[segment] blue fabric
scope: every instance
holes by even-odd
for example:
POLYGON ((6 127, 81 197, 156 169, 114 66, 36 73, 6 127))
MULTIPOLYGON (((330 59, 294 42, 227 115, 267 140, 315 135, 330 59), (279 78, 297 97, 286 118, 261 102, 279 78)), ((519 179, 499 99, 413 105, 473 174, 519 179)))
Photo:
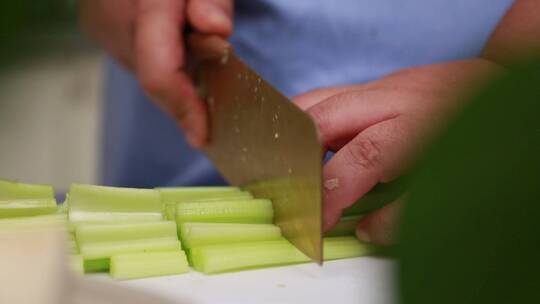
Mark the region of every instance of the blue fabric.
MULTIPOLYGON (((478 55, 496 25, 511 4, 512 0, 344 0, 337 1, 318 0, 236 0, 235 33, 231 40, 240 56, 286 95, 291 96, 316 88, 341 84, 360 83, 376 79, 400 68, 472 57, 478 55)), ((170 185, 223 184, 223 180, 203 154, 189 147, 171 119, 164 115, 144 95, 131 74, 109 61, 106 68, 107 78, 105 91, 104 184, 119 186, 149 187, 170 185)))

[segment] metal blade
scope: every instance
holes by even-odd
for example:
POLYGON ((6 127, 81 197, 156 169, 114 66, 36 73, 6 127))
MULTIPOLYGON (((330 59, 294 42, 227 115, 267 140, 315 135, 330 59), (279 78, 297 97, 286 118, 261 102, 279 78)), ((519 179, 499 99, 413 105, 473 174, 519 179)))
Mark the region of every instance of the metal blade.
POLYGON ((322 216, 321 212, 322 156, 322 149, 315 126, 310 117, 298 108, 237 57, 228 43, 220 38, 196 35, 191 36, 189 42, 191 52, 199 61, 196 67, 195 78, 202 95, 207 98, 210 121, 210 143, 204 150, 230 184, 241 186, 250 191, 257 197, 269 198, 274 203, 275 221, 281 228, 284 236, 313 260, 322 265, 322 216))

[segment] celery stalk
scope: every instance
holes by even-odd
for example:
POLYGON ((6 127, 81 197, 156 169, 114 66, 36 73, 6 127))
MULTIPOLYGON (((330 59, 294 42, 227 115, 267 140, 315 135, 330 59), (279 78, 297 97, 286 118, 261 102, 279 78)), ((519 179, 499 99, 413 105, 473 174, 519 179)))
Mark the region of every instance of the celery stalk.
POLYGON ((62 214, 51 214, 49 215, 43 215, 28 217, 20 217, 14 218, 0 219, 0 230, 5 229, 11 229, 34 228, 47 227, 54 226, 54 227, 58 226, 62 227, 66 225, 67 221, 67 216, 62 214))
MULTIPOLYGON (((211 245, 191 248, 190 251, 194 268, 199 271, 206 273, 216 273, 246 269, 308 262, 311 260, 285 239, 271 241, 253 242, 231 244, 211 245)), ((371 253, 371 247, 361 243, 353 237, 324 238, 324 260, 332 260, 362 256, 371 253)))
POLYGON ((325 237, 330 237, 343 236, 354 235, 355 233, 356 227, 362 217, 362 215, 355 215, 351 216, 343 216, 340 220, 336 226, 329 231, 325 233, 325 237))
POLYGON ((253 241, 261 241, 272 240, 281 238, 281 231, 278 226, 270 224, 242 224, 220 223, 183 223, 179 229, 179 233, 182 244, 184 248, 188 248, 225 243, 233 243, 253 241))
POLYGON ((271 201, 264 199, 254 199, 250 200, 237 200, 213 202, 190 202, 180 203, 177 205, 176 216, 177 223, 190 222, 205 222, 228 223, 271 223, 273 218, 273 210, 271 201))
POLYGON ((324 260, 332 260, 348 258, 363 256, 370 254, 374 251, 372 246, 365 244, 361 242, 353 236, 344 236, 340 237, 328 237, 323 239, 323 244, 324 260))
POLYGON ((47 185, 29 184, 20 183, 12 181, 0 180, 0 200, 25 199, 54 199, 54 192, 52 186, 47 185))
POLYGON ((24 217, 40 215, 51 214, 56 213, 57 208, 55 199, 17 199, 15 200, 0 200, 0 218, 19 217, 24 217))
POLYGON ((110 273, 113 278, 121 280, 128 279, 132 279, 157 276, 171 275, 185 273, 189 271, 189 268, 186 256, 183 251, 177 250, 178 251, 164 252, 152 252, 140 253, 118 254, 111 256, 110 263, 110 273))
POLYGON ((163 219, 162 210, 162 206, 159 192, 151 189, 118 188, 112 187, 85 185, 73 184, 70 188, 68 198, 68 209, 70 221, 81 222, 148 221, 157 221, 163 219))
POLYGON ((84 259, 83 257, 83 262, 84 272, 86 273, 105 272, 109 270, 109 258, 93 259, 84 259))
POLYGON ((191 254, 194 268, 199 271, 206 273, 216 273, 237 270, 269 266, 306 262, 310 259, 285 239, 269 241, 215 245, 213 245, 191 248, 191 254))
POLYGON ((168 238, 177 238, 177 232, 176 223, 171 221, 161 221, 157 222, 126 223, 114 224, 79 224, 75 229, 76 238, 79 244, 92 243, 97 243, 110 242, 143 239, 168 238))
POLYGON ((165 202, 179 202, 193 199, 197 199, 217 197, 226 197, 230 195, 234 196, 243 191, 236 187, 220 186, 214 187, 210 187, 164 187, 156 188, 156 190, 160 192, 162 201, 165 202))
POLYGON ((180 243, 176 237, 172 238, 164 238, 154 239, 136 240, 111 242, 97 243, 87 243, 79 244, 79 249, 81 254, 85 260, 93 260, 97 259, 108 258, 112 255, 122 253, 129 253, 153 251, 167 251, 180 249, 180 243))
POLYGON ((249 192, 245 191, 240 191, 240 189, 236 187, 179 187, 177 188, 157 188, 161 195, 161 199, 165 206, 165 215, 168 220, 174 220, 175 218, 176 204, 182 202, 209 201, 252 199, 253 195, 249 192))
POLYGON ((77 274, 83 274, 84 272, 84 261, 81 255, 70 255, 68 259, 68 268, 73 272, 77 274))

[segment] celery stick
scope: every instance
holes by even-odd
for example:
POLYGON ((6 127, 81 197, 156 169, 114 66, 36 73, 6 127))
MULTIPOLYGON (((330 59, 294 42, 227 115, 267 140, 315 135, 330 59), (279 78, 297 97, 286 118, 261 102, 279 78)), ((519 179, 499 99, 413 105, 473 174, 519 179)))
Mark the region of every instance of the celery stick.
MULTIPOLYGON (((196 270, 206 273, 216 273, 246 269, 290 264, 308 262, 311 260, 285 239, 271 241, 251 242, 231 244, 212 245, 190 248, 191 259, 196 270)), ((324 239, 324 260, 331 260, 356 257, 367 255, 372 252, 370 246, 363 244, 353 237, 334 237, 324 239)))
POLYGON ((224 196, 233 195, 241 191, 238 187, 218 186, 211 186, 209 187, 166 187, 154 188, 160 192, 162 201, 167 202, 176 202, 183 201, 196 198, 204 198, 224 196))
POLYGON ((363 215, 356 215, 352 216, 346 216, 342 217, 336 226, 329 231, 325 233, 325 237, 333 237, 340 236, 355 235, 356 226, 357 226, 362 216, 363 215))
POLYGON ((176 223, 172 221, 160 221, 158 222, 124 223, 118 224, 81 224, 76 227, 76 238, 79 244, 89 243, 122 241, 142 239, 163 238, 177 238, 177 232, 176 223))
POLYGON ((172 238, 164 238, 154 239, 136 240, 112 242, 96 243, 87 243, 79 244, 79 249, 81 254, 85 260, 90 259, 90 260, 95 259, 109 258, 112 254, 125 253, 143 252, 152 251, 163 251, 178 250, 180 247, 180 243, 176 237, 172 238))
POLYGON ((323 244, 324 260, 332 260, 348 258, 363 256, 370 254, 374 251, 372 246, 365 244, 361 242, 353 236, 345 236, 341 237, 328 237, 323 239, 323 244))
POLYGON ((270 224, 242 224, 220 223, 182 223, 180 229, 180 236, 182 245, 186 248, 225 243, 233 243, 253 241, 264 241, 268 240, 281 239, 281 231, 278 226, 270 224))
POLYGON ((29 184, 20 183, 12 181, 0 180, 0 200, 23 199, 54 199, 54 192, 52 186, 47 185, 29 184))
POLYGON ((57 227, 57 226, 64 227, 68 221, 66 215, 58 214, 51 214, 49 215, 43 215, 28 217, 20 217, 16 218, 0 219, 0 230, 5 229, 14 229, 31 228, 52 227, 50 226, 57 227))
POLYGON ((132 279, 156 276, 161 276, 179 274, 188 272, 189 268, 186 256, 183 251, 177 250, 178 251, 164 252, 152 252, 140 253, 118 254, 111 256, 110 263, 110 274, 115 279, 132 279))
POLYGON ((83 274, 84 272, 84 261, 81 255, 70 255, 68 259, 68 268, 73 272, 77 274, 83 274))
POLYGON ((193 202, 179 203, 177 206, 176 217, 177 223, 190 222, 205 222, 228 223, 271 223, 273 218, 273 210, 271 201, 264 199, 254 199, 250 200, 237 200, 213 202, 193 202))
POLYGON ((159 192, 151 189, 118 188, 112 187, 85 185, 74 184, 70 187, 68 201, 69 216, 70 220, 79 222, 83 221, 87 222, 112 221, 156 221, 162 219, 162 205, 159 192))
POLYGON ((24 217, 40 215, 51 214, 56 213, 57 206, 56 205, 56 201, 53 199, 18 199, 14 200, 0 200, 0 218, 19 217, 24 217))
POLYGON ((85 274, 86 273, 105 272, 109 270, 109 258, 93 259, 86 259, 82 258, 84 259, 83 264, 85 274))
POLYGON ((215 273, 252 268, 306 262, 310 259, 285 239, 269 241, 215 245, 213 245, 191 248, 191 252, 194 268, 199 271, 206 273, 215 273))
POLYGON ((215 191, 217 192, 205 193, 201 193, 204 194, 197 197, 195 197, 196 192, 193 196, 189 196, 182 198, 177 198, 173 200, 165 201, 164 199, 165 216, 167 220, 175 220, 176 207, 177 203, 190 202, 219 202, 225 200, 229 201, 232 200, 248 200, 253 199, 253 195, 249 192, 243 191, 230 191, 223 193, 215 191))
POLYGON ((77 241, 72 240, 68 240, 67 243, 67 248, 69 253, 74 254, 78 254, 79 252, 78 246, 76 242, 77 241))

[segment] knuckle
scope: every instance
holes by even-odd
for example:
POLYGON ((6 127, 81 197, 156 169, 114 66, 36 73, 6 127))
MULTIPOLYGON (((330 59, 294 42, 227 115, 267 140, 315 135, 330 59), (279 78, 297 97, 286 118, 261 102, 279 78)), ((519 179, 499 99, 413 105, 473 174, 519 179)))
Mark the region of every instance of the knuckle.
POLYGON ((323 135, 325 132, 328 126, 329 118, 326 110, 319 106, 316 106, 309 109, 308 112, 314 121, 320 134, 323 135))
POLYGON ((346 154, 347 159, 350 165, 357 168, 364 170, 371 170, 380 166, 381 164, 381 149, 380 145, 377 141, 370 139, 358 139, 352 141, 344 147, 346 154))

